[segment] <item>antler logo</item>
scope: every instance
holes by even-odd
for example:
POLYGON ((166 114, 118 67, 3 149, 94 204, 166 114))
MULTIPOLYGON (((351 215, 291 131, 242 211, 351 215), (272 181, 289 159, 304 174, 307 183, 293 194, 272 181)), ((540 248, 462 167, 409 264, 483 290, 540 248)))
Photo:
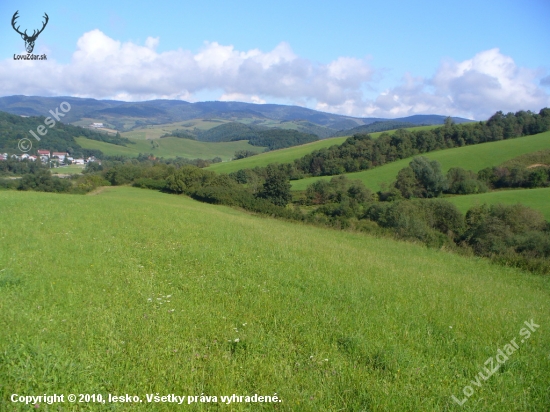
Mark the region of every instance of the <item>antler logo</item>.
POLYGON ((25 41, 25 45, 27 53, 32 53, 33 51, 35 42, 39 34, 43 31, 47 24, 49 20, 48 14, 44 13, 45 22, 43 22, 43 27, 39 30, 34 30, 31 36, 27 35, 27 30, 24 32, 20 32, 19 27, 21 26, 15 27, 16 21, 18 17, 18 11, 16 11, 12 18, 12 26, 17 33, 21 35, 22 39, 25 41))

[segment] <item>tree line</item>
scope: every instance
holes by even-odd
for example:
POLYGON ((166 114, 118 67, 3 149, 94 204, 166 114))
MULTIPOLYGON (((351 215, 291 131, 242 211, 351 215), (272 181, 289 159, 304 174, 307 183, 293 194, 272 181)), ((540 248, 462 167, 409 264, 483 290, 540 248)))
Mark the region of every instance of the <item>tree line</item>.
MULTIPOLYGON (((374 140, 369 134, 356 134, 346 140, 343 144, 316 150, 289 164, 281 165, 281 170, 286 173, 291 180, 314 176, 328 176, 367 170, 390 162, 437 150, 489 142, 541 133, 550 130, 550 109, 544 108, 538 114, 528 111, 504 114, 500 111, 496 113, 486 122, 455 124, 450 117, 446 119, 444 126, 428 130, 413 130, 399 129, 394 134, 384 133, 374 140)), ((259 168, 254 171, 259 174, 265 173, 259 168)), ((241 180, 245 175, 240 171, 241 180)))

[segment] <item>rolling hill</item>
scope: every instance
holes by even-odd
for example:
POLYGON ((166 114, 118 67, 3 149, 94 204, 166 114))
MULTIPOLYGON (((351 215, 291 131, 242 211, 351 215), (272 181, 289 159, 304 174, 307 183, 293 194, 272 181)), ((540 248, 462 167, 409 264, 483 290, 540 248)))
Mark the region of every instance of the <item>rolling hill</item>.
POLYGON ((233 403, 230 410, 411 411, 457 410, 453 397, 464 399, 463 390, 512 339, 519 345, 494 375, 481 383, 463 406, 464 410, 545 410, 548 404, 550 335, 544 329, 550 322, 550 278, 413 244, 262 218, 228 208, 199 203, 184 197, 125 187, 107 188, 94 196, 60 195, 32 192, 0 191, 0 237, 9 239, 0 251, 0 410, 13 409, 10 394, 93 393, 138 396, 141 401, 121 407, 138 411, 173 409, 170 404, 147 403, 147 394, 218 397, 216 403, 192 405, 204 410, 221 407, 221 395, 277 395, 277 401, 260 404, 233 403), (538 325, 527 337, 520 333, 526 322, 538 325))
POLYGON ((550 222, 550 188, 537 188, 533 189, 504 190, 472 195, 465 195, 449 197, 444 198, 454 204, 464 213, 470 208, 475 205, 486 204, 495 204, 499 203, 512 205, 519 203, 542 212, 546 219, 550 222))
MULTIPOLYGON (((211 165, 208 169, 219 173, 230 173, 242 169, 254 168, 255 166, 264 167, 271 163, 289 163, 312 152, 312 151, 317 150, 335 145, 341 145, 348 137, 337 137, 326 139, 320 141, 298 146, 262 153, 256 156, 250 157, 229 162, 219 163, 211 165)), ((438 127, 436 126, 417 126, 411 130, 423 130, 438 127)), ((377 138, 382 132, 371 133, 372 138, 377 138)), ((392 135, 395 130, 386 132, 392 135)))
POLYGON ((80 137, 75 139, 82 148, 99 150, 106 155, 113 156, 118 155, 130 157, 137 157, 139 153, 148 154, 152 154, 157 157, 163 157, 167 158, 182 157, 192 159, 198 158, 205 159, 211 159, 215 157, 220 157, 224 160, 231 160, 236 150, 248 150, 258 152, 264 151, 264 147, 252 146, 246 141, 222 142, 202 142, 194 140, 172 137, 154 140, 156 147, 151 146, 151 140, 137 139, 129 139, 135 144, 130 144, 126 146, 122 146, 96 141, 80 137))
MULTIPOLYGON (((467 170, 479 171, 484 168, 498 165, 519 155, 550 148, 550 132, 546 132, 535 135, 506 140, 431 152, 423 154, 427 158, 440 161, 444 172, 453 167, 461 167, 467 170)), ((412 158, 407 158, 375 168, 359 172, 346 174, 350 179, 359 179, 372 190, 377 191, 381 189, 383 183, 390 184, 394 181, 399 171, 408 165, 412 158)), ((331 180, 331 175, 322 177, 313 177, 291 182, 293 190, 305 190, 309 184, 319 179, 331 180)))
MULTIPOLYGON (((84 126, 94 122, 103 122, 109 127, 121 132, 151 125, 161 125, 184 121, 203 119, 217 119, 225 121, 233 121, 269 127, 291 128, 306 133, 313 133, 322 138, 328 137, 337 131, 388 119, 374 118, 358 118, 321 112, 301 107, 270 104, 256 104, 236 102, 201 102, 193 103, 177 100, 158 100, 139 102, 128 102, 108 100, 99 100, 70 97, 8 96, 0 98, 0 110, 13 114, 31 116, 47 115, 49 111, 57 107, 63 102, 68 102, 72 107, 64 118, 66 122, 84 126)), ((446 116, 432 115, 418 115, 407 118, 393 120, 416 124, 442 124, 446 116)), ((456 118, 457 122, 469 120, 456 118)))

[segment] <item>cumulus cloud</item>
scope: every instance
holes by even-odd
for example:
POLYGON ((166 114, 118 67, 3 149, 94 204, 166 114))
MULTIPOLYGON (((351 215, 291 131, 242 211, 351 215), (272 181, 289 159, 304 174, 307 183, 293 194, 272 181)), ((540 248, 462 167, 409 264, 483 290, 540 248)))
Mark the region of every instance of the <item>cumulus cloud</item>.
POLYGON ((207 41, 199 52, 195 53, 182 49, 158 52, 159 38, 148 37, 143 45, 114 40, 97 29, 82 35, 69 63, 62 64, 53 60, 35 62, 6 60, 0 62, 0 95, 22 94, 29 95, 70 95, 80 97, 106 98, 133 101, 162 98, 194 101, 199 93, 219 93, 218 99, 262 103, 275 101, 306 106, 320 110, 356 116, 398 117, 420 113, 434 113, 465 116, 477 119, 486 118, 497 110, 512 111, 523 109, 537 110, 550 104, 549 94, 543 89, 550 81, 548 76, 542 79, 537 71, 517 66, 511 57, 501 54, 498 49, 484 51, 463 62, 444 60, 431 78, 425 78, 406 73, 401 83, 370 98, 365 97, 364 89, 375 89, 375 72, 366 59, 340 57, 327 64, 318 64, 295 54, 289 44, 283 42, 270 51, 252 50, 240 51, 229 45, 207 41))
POLYGON ((465 116, 476 119, 485 119, 498 110, 506 112, 524 109, 537 110, 550 104, 549 95, 537 84, 538 71, 517 66, 512 58, 504 55, 497 48, 477 53, 472 59, 459 62, 444 60, 432 78, 414 77, 408 74, 404 76, 402 84, 383 92, 372 102, 366 102, 363 114, 395 117, 423 113, 434 113, 465 116))
POLYGON ((159 38, 148 38, 143 46, 132 43, 122 43, 107 36, 98 29, 84 34, 77 42, 77 48, 69 64, 60 64, 54 61, 40 62, 13 61, 7 60, 0 64, 0 93, 4 95, 13 94, 66 94, 99 98, 112 98, 125 96, 131 100, 140 100, 148 98, 189 98, 198 92, 206 90, 222 90, 224 99, 234 97, 240 100, 263 102, 266 97, 286 99, 290 101, 307 98, 337 104, 347 99, 360 96, 357 91, 361 84, 369 80, 373 72, 365 60, 342 57, 328 64, 317 64, 295 55, 288 43, 281 43, 271 51, 265 52, 255 49, 244 52, 215 42, 208 43, 196 54, 180 49, 160 53, 156 51, 159 42, 159 38))

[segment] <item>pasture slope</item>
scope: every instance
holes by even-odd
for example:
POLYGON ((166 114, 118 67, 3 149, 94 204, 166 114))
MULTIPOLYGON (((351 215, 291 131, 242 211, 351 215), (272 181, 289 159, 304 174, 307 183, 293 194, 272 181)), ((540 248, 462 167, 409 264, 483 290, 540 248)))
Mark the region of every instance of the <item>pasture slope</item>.
POLYGON ((335 138, 330 138, 309 143, 302 145, 275 150, 259 154, 255 156, 228 162, 218 163, 214 165, 210 165, 207 169, 220 173, 230 173, 242 169, 249 169, 257 166, 262 167, 272 163, 290 163, 294 160, 310 153, 315 150, 341 144, 348 138, 346 137, 339 137, 335 138))
MULTIPOLYGON (((226 162, 232 159, 236 150, 247 150, 260 153, 266 148, 250 145, 247 141, 221 142, 205 142, 188 139, 173 137, 160 138, 160 136, 177 129, 183 130, 190 129, 191 126, 183 127, 187 124, 174 123, 164 125, 147 127, 124 133, 121 135, 134 143, 122 146, 89 139, 82 137, 75 138, 78 144, 83 148, 101 150, 105 155, 116 156, 136 157, 141 153, 150 153, 158 157, 171 158, 180 157, 192 159, 198 158, 209 159, 220 157, 225 161, 210 169, 222 173, 228 173, 243 168, 251 168, 258 165, 262 166, 273 162, 288 163, 317 149, 343 143, 347 137, 341 137, 323 140, 309 144, 270 152, 255 157, 243 159, 235 162, 226 162)), ((188 123, 200 129, 207 129, 225 122, 213 121, 192 122, 188 123)), ((421 126, 413 129, 433 128, 438 126, 421 126)), ((376 138, 381 133, 373 133, 376 138)))
POLYGON ((178 157, 193 159, 198 158, 207 159, 211 159, 218 156, 225 160, 231 159, 237 150, 248 150, 260 152, 265 148, 250 145, 247 141, 223 142, 218 143, 206 142, 174 137, 150 140, 140 139, 129 139, 135 144, 129 144, 126 146, 121 146, 80 137, 75 139, 80 146, 87 149, 95 149, 100 150, 105 154, 111 156, 119 155, 129 157, 137 157, 139 153, 152 154, 158 157, 173 158, 178 157), (153 148, 152 143, 153 141, 158 147, 153 148))
POLYGON ((230 208, 200 203, 185 197, 125 187, 107 188, 96 196, 61 195, 33 192, 0 191, 0 383, 0 410, 30 410, 30 406, 10 402, 11 394, 30 395, 84 393, 140 396, 142 404, 78 404, 38 405, 43 410, 171 411, 175 410, 388 411, 541 411, 549 409, 550 355, 550 278, 491 264, 487 260, 468 258, 418 245, 254 216, 230 208), (167 395, 231 395, 276 394, 283 402, 229 405, 146 403, 146 394, 167 395), (488 358, 493 358, 514 338, 518 347, 487 381, 478 376, 488 358), (519 333, 532 319, 538 326, 528 340, 519 333), (473 388, 469 398, 461 408, 451 398, 464 399, 464 386, 473 388))
POLYGON ((461 212, 466 213, 468 209, 475 205, 485 204, 495 204, 500 203, 509 205, 520 203, 524 205, 540 211, 545 216, 546 220, 550 221, 550 188, 537 188, 533 189, 526 189, 504 190, 486 193, 469 195, 464 195, 448 197, 444 199, 456 205, 461 212))
MULTIPOLYGON (((506 161, 520 155, 550 148, 550 132, 545 132, 540 134, 505 140, 430 152, 421 155, 433 160, 437 160, 441 163, 443 171, 447 172, 451 167, 461 167, 467 170, 478 171, 487 167, 497 166, 506 161)), ((370 190, 379 191, 384 183, 391 184, 396 178, 399 171, 410 163, 411 157, 368 170, 346 174, 348 178, 361 180, 370 190)), ((314 177, 292 181, 292 190, 305 190, 310 184, 319 179, 331 180, 332 176, 324 176, 322 177, 314 177)))
MULTIPOLYGON (((311 143, 272 151, 251 157, 234 161, 215 164, 208 167, 208 169, 219 173, 229 173, 237 171, 241 169, 249 169, 257 166, 264 167, 271 163, 290 163, 297 159, 302 157, 316 150, 329 147, 335 145, 341 145, 349 136, 344 137, 338 137, 325 139, 311 143)), ((435 128, 441 126, 436 125, 434 126, 420 126, 407 129, 408 130, 425 130, 435 128)), ((369 134, 374 138, 379 137, 383 132, 369 134)), ((391 130, 384 133, 394 134, 396 130, 391 130)))

